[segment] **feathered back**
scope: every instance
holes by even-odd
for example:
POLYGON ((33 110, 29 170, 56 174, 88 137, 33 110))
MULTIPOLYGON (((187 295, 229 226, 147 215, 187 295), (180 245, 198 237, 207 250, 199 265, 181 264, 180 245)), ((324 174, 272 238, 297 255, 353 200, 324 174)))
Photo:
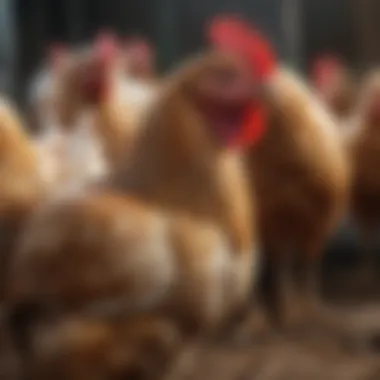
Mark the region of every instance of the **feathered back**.
POLYGON ((169 78, 159 98, 149 114, 126 167, 117 177, 115 183, 135 195, 173 212, 181 212, 201 218, 216 220, 223 225, 238 245, 247 243, 252 235, 252 197, 248 190, 247 177, 244 172, 240 151, 219 144, 210 127, 207 119, 200 110, 193 92, 198 81, 203 75, 208 73, 208 68, 226 59, 224 55, 216 53, 194 58, 182 67, 169 78))

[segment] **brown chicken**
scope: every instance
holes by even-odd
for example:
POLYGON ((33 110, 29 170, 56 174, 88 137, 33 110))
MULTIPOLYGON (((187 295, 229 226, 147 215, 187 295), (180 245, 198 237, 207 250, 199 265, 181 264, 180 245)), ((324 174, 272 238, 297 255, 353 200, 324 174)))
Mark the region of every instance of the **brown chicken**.
POLYGON ((240 52, 250 64, 262 86, 262 106, 267 108, 268 130, 263 139, 248 154, 248 159, 257 194, 260 232, 266 252, 265 257, 268 262, 269 297, 267 301, 271 311, 270 317, 278 325, 283 325, 287 318, 297 310, 297 305, 302 305, 302 314, 314 316, 320 295, 320 266, 324 245, 345 211, 348 196, 349 172, 346 157, 335 124, 316 100, 311 92, 301 80, 292 72, 279 66, 271 46, 258 32, 236 19, 220 18, 211 26, 211 36, 217 44, 240 52), (296 262, 299 266, 299 279, 292 274, 296 262))
POLYGON ((5 270, 9 257, 9 252, 14 241, 14 237, 25 214, 29 212, 30 208, 42 195, 45 191, 45 185, 41 171, 38 157, 31 140, 27 134, 23 122, 19 117, 15 107, 7 100, 3 97, 0 104, 0 176, 1 180, 0 191, 0 212, 1 274, 0 272, 1 281, 0 292, 2 301, 5 270))
MULTIPOLYGON (((30 219, 13 259, 7 289, 7 303, 10 323, 19 348, 24 355, 25 372, 31 375, 35 369, 53 368, 55 377, 90 379, 95 369, 112 374, 116 359, 124 363, 123 356, 108 360, 115 352, 126 356, 130 349, 138 362, 132 365, 146 365, 148 358, 144 355, 142 360, 135 351, 152 340, 162 362, 165 352, 178 348, 177 327, 194 337, 201 332, 212 331, 246 309, 257 270, 258 251, 253 214, 254 208, 238 146, 229 147, 229 142, 241 133, 242 121, 252 100, 252 78, 245 65, 233 55, 214 52, 190 62, 168 79, 159 101, 152 109, 127 165, 114 180, 114 185, 73 194, 43 205, 30 219), (88 344, 75 334, 67 336, 55 319, 70 315, 81 322, 83 334, 95 324, 95 335, 90 338, 99 345, 88 344), (50 320, 50 337, 46 342, 55 350, 48 349, 45 356, 39 348, 41 330, 36 327, 50 320), (69 366, 78 358, 78 364, 84 354, 88 358, 83 366, 69 366), (140 335, 136 332, 145 317, 148 322, 140 335), (168 342, 167 328, 172 332, 172 343, 168 342), (55 360, 61 360, 59 367, 49 365, 55 360), (63 375, 62 366, 74 371, 63 375), (113 321, 119 321, 121 327, 113 326, 113 321), (135 331, 141 344, 136 343, 135 331), (124 353, 117 351, 121 344, 124 353), (97 320, 102 328, 98 332, 97 320)), ((38 379, 49 378, 54 374, 38 372, 38 379)))
POLYGON ((311 81, 321 99, 338 120, 343 129, 347 129, 347 123, 353 112, 356 103, 357 87, 355 81, 351 72, 341 60, 335 57, 331 57, 326 55, 316 59, 313 63, 311 75, 311 81))
POLYGON ((380 159, 380 71, 375 70, 364 80, 358 103, 358 108, 354 120, 354 127, 352 132, 347 139, 347 142, 353 166, 353 184, 351 209, 353 217, 359 228, 363 251, 363 275, 370 280, 373 287, 373 280, 378 278, 378 264, 376 259, 375 250, 377 242, 378 229, 380 221, 380 176, 378 172, 378 163, 380 159))

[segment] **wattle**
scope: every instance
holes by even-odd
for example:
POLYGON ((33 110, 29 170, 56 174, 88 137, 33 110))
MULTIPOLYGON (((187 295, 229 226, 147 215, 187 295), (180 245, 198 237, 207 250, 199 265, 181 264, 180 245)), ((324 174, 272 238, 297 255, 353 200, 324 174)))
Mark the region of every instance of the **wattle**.
POLYGON ((230 142, 230 147, 242 148, 246 148, 253 145, 257 144, 263 137, 267 129, 268 118, 267 111, 264 107, 260 106, 258 107, 253 107, 248 111, 242 126, 240 133, 233 138, 230 142))

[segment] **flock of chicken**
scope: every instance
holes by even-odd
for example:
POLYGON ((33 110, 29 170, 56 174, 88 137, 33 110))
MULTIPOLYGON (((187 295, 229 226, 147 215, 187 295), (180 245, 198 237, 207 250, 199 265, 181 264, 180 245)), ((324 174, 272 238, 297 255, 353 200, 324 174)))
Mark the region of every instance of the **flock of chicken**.
POLYGON ((219 335, 222 331, 234 331, 252 307, 260 276, 265 268, 267 286, 262 305, 272 326, 284 327, 295 318, 317 322, 322 316, 319 270, 325 244, 349 211, 357 221, 368 253, 362 259, 372 266, 371 248, 380 216, 380 128, 380 74, 374 74, 364 81, 362 92, 355 91, 348 72, 333 59, 317 61, 310 84, 279 64, 273 47, 259 31, 239 20, 219 16, 208 29, 209 50, 181 64, 175 72, 158 79, 154 73, 154 58, 149 46, 137 38, 122 46, 111 34, 100 34, 87 49, 54 48, 46 66, 31 87, 32 120, 40 131, 32 136, 10 101, 3 97, 0 110, 1 332, 1 369, 9 379, 157 379, 173 377, 188 348, 219 335))

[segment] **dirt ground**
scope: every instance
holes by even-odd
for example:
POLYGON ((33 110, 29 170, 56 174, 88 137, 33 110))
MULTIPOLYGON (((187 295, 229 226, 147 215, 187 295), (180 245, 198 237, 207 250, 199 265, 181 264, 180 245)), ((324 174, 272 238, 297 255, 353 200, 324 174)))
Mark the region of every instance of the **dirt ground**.
MULTIPOLYGON (((312 320, 308 320, 296 325, 282 333, 275 333, 271 330, 257 328, 263 320, 257 311, 253 310, 249 321, 236 341, 227 340, 210 343, 196 350, 196 355, 189 355, 178 373, 166 380, 380 380, 380 296, 376 293, 369 295, 374 286, 366 283, 367 277, 361 279, 342 275, 342 280, 333 284, 326 279, 326 286, 329 290, 326 300, 337 324, 325 329, 323 324, 319 325, 312 320), (348 341, 342 339, 341 331, 347 332, 348 341)), ((0 379, 6 378, 0 372, 0 379)), ((3 368, 3 372, 7 374, 7 368, 3 368)))
POLYGON ((357 331, 351 330, 356 334, 361 335, 369 345, 358 349, 357 352, 345 349, 335 342, 335 338, 330 339, 326 336, 312 336, 307 334, 294 336, 290 333, 283 336, 277 336, 269 340, 245 344, 241 347, 226 343, 213 344, 203 349, 185 376, 180 377, 184 380, 380 380, 380 306, 357 307, 346 311, 349 317, 357 322, 357 331))
POLYGON ((192 374, 191 379, 250 380, 376 380, 380 379, 379 358, 361 357, 354 358, 341 356, 328 357, 321 347, 319 351, 310 349, 301 345, 284 344, 276 344, 271 347, 247 351, 243 353, 231 352, 225 349, 214 349, 204 360, 199 369, 192 374))
POLYGON ((380 380, 380 298, 363 301, 363 294, 368 292, 357 290, 365 287, 356 279, 349 282, 356 288, 346 292, 348 284, 345 280, 345 289, 335 285, 334 299, 330 296, 331 309, 338 315, 342 315, 342 325, 349 326, 349 330, 355 342, 354 347, 349 349, 331 333, 315 330, 312 326, 308 329, 273 335, 271 339, 261 340, 252 338, 252 341, 236 346, 226 342, 211 345, 203 349, 182 380, 380 380))

